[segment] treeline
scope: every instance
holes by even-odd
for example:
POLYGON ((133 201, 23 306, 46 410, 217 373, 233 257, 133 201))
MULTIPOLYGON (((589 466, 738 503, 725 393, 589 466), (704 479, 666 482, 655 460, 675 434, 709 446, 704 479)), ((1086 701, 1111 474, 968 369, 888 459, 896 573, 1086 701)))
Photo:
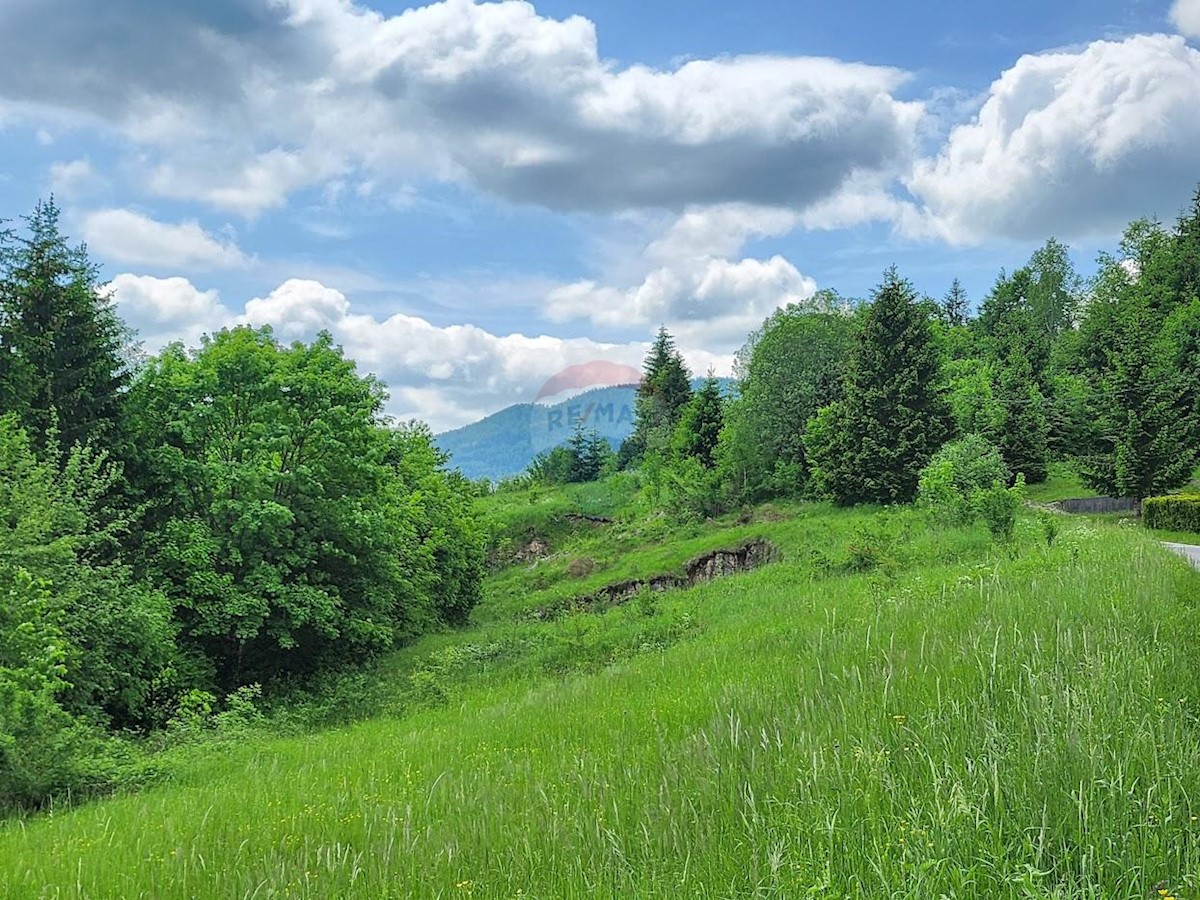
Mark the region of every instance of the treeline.
POLYGON ((464 622, 480 593, 485 536, 473 513, 474 486, 447 467, 423 424, 394 425, 383 415, 384 386, 360 374, 326 333, 310 344, 277 342, 269 329, 234 328, 203 338, 198 349, 176 344, 146 360, 117 313, 83 247, 71 247, 61 233, 56 206, 47 202, 0 238, 0 806, 37 803, 60 792, 101 787, 117 778, 128 748, 113 735, 164 729, 182 709, 213 708, 248 684, 272 685, 362 659, 430 629, 464 622))
POLYGON ((750 337, 736 358, 737 394, 724 399, 712 379, 694 394, 689 388, 689 374, 667 331, 661 330, 647 358, 638 397, 635 433, 616 454, 619 466, 639 466, 651 504, 700 517, 729 508, 783 496, 830 500, 843 505, 910 503, 922 492, 988 493, 992 481, 1037 483, 1046 479, 1051 462, 1069 463, 1096 491, 1141 498, 1185 485, 1200 458, 1200 191, 1184 215, 1171 226, 1141 219, 1128 226, 1116 255, 1102 255, 1096 275, 1085 281, 1073 269, 1065 245, 1051 239, 1014 273, 1001 273, 975 313, 957 279, 941 301, 922 296, 892 268, 868 301, 847 300, 827 290, 806 303, 779 309, 750 337))

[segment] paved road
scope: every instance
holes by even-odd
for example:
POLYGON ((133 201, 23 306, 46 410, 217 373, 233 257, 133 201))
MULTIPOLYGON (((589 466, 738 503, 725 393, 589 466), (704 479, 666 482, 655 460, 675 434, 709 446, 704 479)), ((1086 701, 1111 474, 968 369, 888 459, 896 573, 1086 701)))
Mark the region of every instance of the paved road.
POLYGON ((1195 568, 1200 569, 1200 546, 1190 545, 1168 542, 1162 542, 1165 547, 1182 556, 1189 560, 1195 568))

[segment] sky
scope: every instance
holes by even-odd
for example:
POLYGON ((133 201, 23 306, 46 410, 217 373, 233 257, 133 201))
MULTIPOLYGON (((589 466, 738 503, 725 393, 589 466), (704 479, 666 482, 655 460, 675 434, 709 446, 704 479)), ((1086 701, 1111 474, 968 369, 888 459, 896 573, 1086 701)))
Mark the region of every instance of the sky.
POLYGON ((0 217, 16 219, 53 193, 71 239, 84 241, 147 352, 235 324, 271 325, 282 340, 305 339, 327 329, 361 367, 390 385, 389 413, 448 430, 535 395, 547 380, 567 366, 598 359, 637 365, 660 324, 670 328, 694 373, 726 374, 747 334, 775 309, 826 288, 865 298, 892 264, 923 293, 942 297, 956 276, 978 304, 1001 271, 1017 268, 1051 235, 1067 243, 1084 274, 1137 216, 1174 220, 1200 181, 1200 0, 1011 0, 1004 4, 674 0, 562 0, 410 4, 386 0, 5 0, 0 5, 0 217))

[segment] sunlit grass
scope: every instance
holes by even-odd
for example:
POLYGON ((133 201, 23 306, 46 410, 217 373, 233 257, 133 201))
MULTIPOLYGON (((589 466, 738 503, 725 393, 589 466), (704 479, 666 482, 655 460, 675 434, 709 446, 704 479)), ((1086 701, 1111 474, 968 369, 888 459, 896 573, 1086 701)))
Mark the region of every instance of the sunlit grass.
MULTIPOLYGON (((922 522, 873 572, 844 575, 846 547, 875 514, 814 509, 789 521, 723 528, 730 537, 760 527, 784 548, 784 563, 660 598, 647 610, 635 605, 543 623, 503 621, 439 639, 393 664, 392 677, 405 680, 435 653, 511 640, 507 655, 446 673, 443 693, 424 709, 406 708, 344 729, 286 740, 261 739, 180 757, 173 780, 147 792, 8 825, 0 834, 0 883, 5 897, 523 897, 858 897, 1141 898, 1163 883, 1181 898, 1197 897, 1200 865, 1200 688, 1192 649, 1199 578, 1140 532, 1067 519, 1054 546, 1046 547, 1029 521, 1016 551, 995 549, 981 529, 936 530, 922 522), (564 664, 593 651, 591 665, 564 664)), ((686 553, 658 545, 633 564, 649 571, 686 553)))

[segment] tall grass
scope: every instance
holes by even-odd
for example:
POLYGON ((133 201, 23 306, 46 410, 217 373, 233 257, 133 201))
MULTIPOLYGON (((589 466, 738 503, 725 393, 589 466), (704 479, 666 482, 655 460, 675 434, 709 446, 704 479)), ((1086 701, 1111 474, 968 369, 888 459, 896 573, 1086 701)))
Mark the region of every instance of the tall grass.
POLYGON ((864 575, 839 574, 844 544, 868 517, 824 511, 773 527, 787 557, 780 565, 596 616, 576 616, 541 627, 579 632, 580 643, 648 621, 689 615, 696 626, 682 638, 611 656, 601 669, 561 673, 532 665, 447 695, 443 706, 299 739, 253 742, 178 765, 174 780, 145 793, 10 824, 0 834, 0 883, 5 897, 302 897, 671 897, 1119 898, 1200 895, 1200 688, 1193 650, 1200 579, 1139 533, 1068 521, 1053 547, 1036 541, 1030 524, 1017 552, 991 550, 982 531, 918 531, 864 575))

